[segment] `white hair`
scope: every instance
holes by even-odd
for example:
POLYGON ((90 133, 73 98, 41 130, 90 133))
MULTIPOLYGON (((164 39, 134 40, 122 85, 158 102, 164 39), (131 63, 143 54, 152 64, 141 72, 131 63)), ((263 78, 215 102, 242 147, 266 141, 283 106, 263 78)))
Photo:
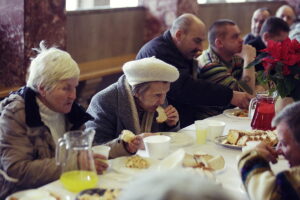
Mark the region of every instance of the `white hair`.
POLYGON ((177 169, 178 170, 162 171, 156 172, 152 171, 141 175, 135 178, 135 180, 129 183, 121 192, 119 200, 182 200, 180 199, 189 200, 231 200, 233 199, 221 185, 217 183, 205 176, 188 171, 177 169))
POLYGON ((76 62, 72 58, 69 53, 58 49, 54 47, 47 49, 45 46, 44 41, 41 41, 39 45, 40 49, 34 49, 39 53, 31 62, 28 72, 27 86, 37 92, 40 86, 44 87, 45 90, 49 90, 53 89, 60 80, 64 80, 72 78, 79 78, 80 72, 79 68, 76 62))

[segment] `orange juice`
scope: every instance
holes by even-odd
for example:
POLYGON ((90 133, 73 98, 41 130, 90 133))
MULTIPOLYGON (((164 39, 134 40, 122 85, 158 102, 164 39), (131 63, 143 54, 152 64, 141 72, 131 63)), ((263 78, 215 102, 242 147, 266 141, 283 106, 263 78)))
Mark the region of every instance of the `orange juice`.
POLYGON ((60 180, 66 189, 67 189, 72 192, 79 192, 86 189, 92 188, 96 186, 98 182, 98 175, 94 172, 90 171, 86 171, 74 170, 75 171, 71 171, 65 172, 61 175, 60 180))
POLYGON ((205 144, 206 142, 207 133, 207 129, 197 129, 196 132, 196 143, 199 144, 205 144))

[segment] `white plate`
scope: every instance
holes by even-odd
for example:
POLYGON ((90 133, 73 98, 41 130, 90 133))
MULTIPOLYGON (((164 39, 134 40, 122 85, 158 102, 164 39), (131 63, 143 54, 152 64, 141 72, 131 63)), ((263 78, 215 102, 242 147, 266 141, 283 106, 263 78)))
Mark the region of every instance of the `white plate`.
POLYGON ((171 138, 170 144, 171 146, 171 148, 177 148, 186 146, 192 144, 196 140, 193 137, 186 134, 175 132, 160 132, 160 134, 168 136, 171 138))
POLYGON ((233 149, 242 150, 242 146, 233 145, 229 144, 225 144, 221 143, 228 137, 226 136, 218 136, 220 137, 216 137, 214 141, 215 143, 216 144, 224 147, 233 149))
POLYGON ((110 163, 113 170, 117 172, 122 173, 133 175, 137 174, 138 173, 146 171, 146 170, 155 169, 157 168, 157 164, 160 162, 158 160, 142 157, 147 160, 150 166, 148 167, 150 168, 142 169, 134 168, 130 168, 126 167, 126 162, 129 157, 117 157, 119 158, 112 159, 110 163))
POLYGON ((225 115, 228 117, 236 119, 245 119, 249 120, 249 119, 248 115, 247 117, 239 117, 234 115, 234 113, 238 111, 243 111, 240 109, 226 109, 228 110, 224 110, 223 113, 225 115))
MULTIPOLYGON (((15 198, 19 199, 23 197, 27 194, 34 191, 44 191, 49 192, 43 189, 27 189, 29 190, 25 190, 14 193, 7 197, 5 200, 11 200, 11 198, 15 198)), ((56 194, 55 193, 56 197, 58 197, 59 199, 63 199, 60 197, 56 194)), ((45 200, 48 200, 48 198, 45 198, 45 200)), ((50 196, 49 199, 51 199, 50 196)))
POLYGON ((158 167, 159 170, 165 170, 177 168, 182 168, 182 163, 185 155, 185 151, 181 148, 179 149, 168 156, 159 162, 158 167))

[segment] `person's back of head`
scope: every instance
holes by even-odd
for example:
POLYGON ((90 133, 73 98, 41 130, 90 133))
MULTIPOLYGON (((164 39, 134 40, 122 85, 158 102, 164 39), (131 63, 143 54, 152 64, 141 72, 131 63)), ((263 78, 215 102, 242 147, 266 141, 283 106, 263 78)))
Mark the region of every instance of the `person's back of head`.
POLYGON ((290 27, 293 23, 294 23, 296 19, 296 15, 294 10, 291 6, 287 5, 282 5, 284 6, 279 7, 277 11, 276 10, 276 14, 275 16, 282 19, 286 22, 287 22, 290 27))
POLYGON ((276 17, 269 17, 264 23, 262 26, 260 33, 260 37, 261 36, 265 33, 268 33, 272 35, 278 35, 281 31, 289 33, 290 29, 288 25, 285 21, 280 18, 276 17))
POLYGON ((270 40, 278 41, 282 41, 287 38, 289 33, 290 29, 287 23, 283 20, 277 17, 269 17, 264 23, 262 26, 260 34, 260 38, 261 37, 263 42, 267 45, 267 41, 270 40))
POLYGON ((136 180, 127 185, 122 192, 119 199, 122 200, 183 200, 181 199, 188 200, 232 200, 228 193, 220 185, 216 183, 212 180, 202 175, 182 170, 172 170, 170 171, 149 172, 140 176, 136 177, 136 180))
POLYGON ((42 86, 47 90, 51 89, 55 86, 58 81, 77 77, 79 78, 80 71, 78 66, 76 62, 72 58, 69 53, 58 49, 54 47, 47 49, 43 40, 40 44, 40 49, 34 49, 39 53, 36 57, 32 59, 30 66, 28 70, 27 86, 34 90, 34 91, 38 91, 38 87, 42 86))
POLYGON ((226 26, 234 26, 237 24, 233 21, 228 19, 221 19, 216 21, 210 26, 210 27, 208 31, 208 40, 209 44, 211 47, 215 47, 215 40, 218 38, 223 38, 225 37, 227 33, 226 30, 226 26))

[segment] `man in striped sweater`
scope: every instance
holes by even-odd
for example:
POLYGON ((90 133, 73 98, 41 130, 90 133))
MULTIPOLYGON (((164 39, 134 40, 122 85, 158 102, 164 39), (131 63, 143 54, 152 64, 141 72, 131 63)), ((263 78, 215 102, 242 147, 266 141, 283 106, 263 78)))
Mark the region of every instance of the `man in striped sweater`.
POLYGON ((230 20, 223 19, 217 21, 209 28, 208 35, 209 48, 203 52, 203 54, 198 58, 201 71, 199 75, 201 78, 217 83, 221 84, 230 88, 237 91, 245 91, 252 94, 255 88, 255 72, 253 67, 245 69, 248 64, 253 61, 256 55, 255 49, 251 46, 247 45, 243 45, 243 41, 241 37, 239 28, 234 22, 230 20))
POLYGON ((239 170, 243 182, 251 200, 286 200, 284 199, 293 200, 300 199, 300 123, 300 102, 297 102, 286 107, 272 120, 272 125, 276 127, 279 142, 276 148, 276 150, 269 146, 261 142, 255 149, 243 153, 238 163, 239 170), (269 162, 276 163, 279 155, 283 155, 285 159, 289 162, 290 169, 281 172, 276 174, 271 170, 269 162))
MULTIPOLYGON (((198 59, 200 73, 199 74, 199 78, 223 85, 235 91, 240 91, 252 94, 255 89, 255 71, 254 67, 244 68, 255 59, 256 53, 255 49, 249 45, 243 45, 243 40, 241 37, 239 28, 232 20, 222 19, 213 23, 213 25, 209 28, 208 35, 209 48, 203 52, 201 56, 198 59)), ((211 108, 208 112, 212 115, 217 114, 227 108, 211 108)))

